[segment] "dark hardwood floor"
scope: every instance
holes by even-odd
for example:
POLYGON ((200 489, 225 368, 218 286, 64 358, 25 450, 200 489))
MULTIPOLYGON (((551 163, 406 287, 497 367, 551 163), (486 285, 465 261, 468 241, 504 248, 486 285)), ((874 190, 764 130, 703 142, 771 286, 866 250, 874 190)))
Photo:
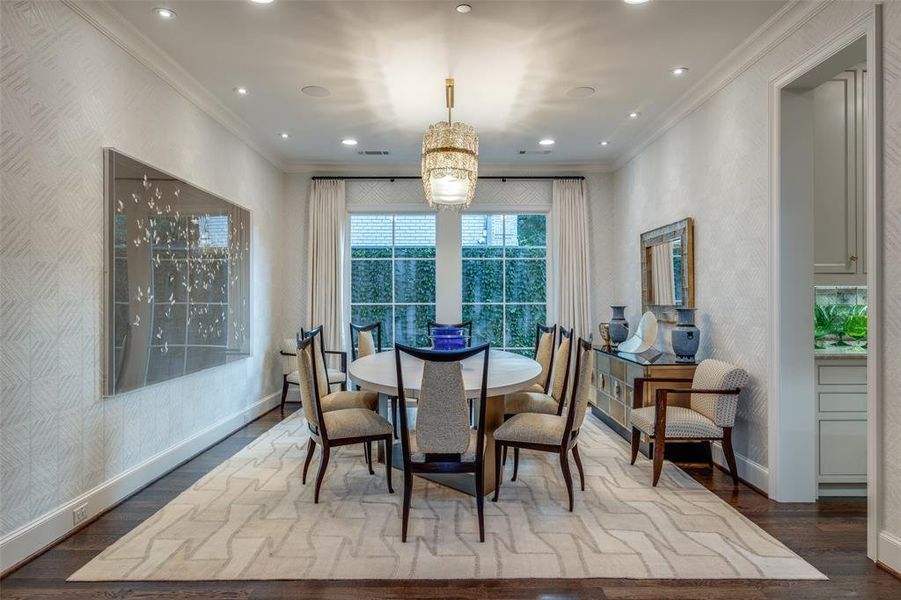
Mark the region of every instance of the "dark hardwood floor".
POLYGON ((209 598, 213 599, 274 598, 330 598, 360 600, 364 598, 557 599, 573 598, 612 599, 673 599, 738 600, 771 598, 828 600, 842 598, 901 598, 901 581, 879 569, 865 557, 866 505, 863 499, 824 500, 815 504, 776 504, 744 486, 734 489, 728 476, 718 470, 713 472, 705 465, 682 465, 690 474, 831 578, 822 582, 801 581, 715 580, 619 580, 615 579, 549 580, 389 581, 278 581, 145 583, 137 582, 67 583, 64 579, 109 545, 142 522, 187 487, 281 420, 277 408, 178 468, 0 581, 1 600, 25 599, 132 598, 209 598))

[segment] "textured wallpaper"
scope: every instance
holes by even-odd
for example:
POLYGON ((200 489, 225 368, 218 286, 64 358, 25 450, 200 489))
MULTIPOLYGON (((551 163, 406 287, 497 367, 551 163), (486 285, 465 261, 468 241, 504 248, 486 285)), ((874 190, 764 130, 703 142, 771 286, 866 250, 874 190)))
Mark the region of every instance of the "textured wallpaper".
POLYGON ((283 196, 281 173, 60 2, 0 2, 2 106, 0 225, 0 455, 0 535, 4 535, 279 389, 281 379, 272 350, 282 297, 276 292, 280 273, 283 196), (109 399, 100 396, 103 180, 102 147, 109 145, 251 209, 253 230, 252 269, 252 358, 109 399))
POLYGON ((884 5, 884 52, 884 209, 883 213, 884 285, 882 300, 884 308, 884 336, 882 349, 884 363, 882 431, 883 443, 883 528, 901 539, 901 355, 897 352, 901 341, 901 2, 889 2, 884 5))
MULTIPOLYGON (((640 256, 637 243, 641 232, 687 217, 695 218, 695 257, 697 322, 702 332, 700 357, 714 357, 739 364, 750 372, 753 381, 741 396, 735 434, 735 451, 761 465, 767 466, 767 336, 768 172, 768 86, 770 78, 837 33, 870 7, 865 3, 838 2, 826 8, 615 173, 614 212, 615 299, 630 306, 626 314, 632 323, 640 317, 640 256)), ((668 326, 661 329, 658 347, 670 348, 668 326)))

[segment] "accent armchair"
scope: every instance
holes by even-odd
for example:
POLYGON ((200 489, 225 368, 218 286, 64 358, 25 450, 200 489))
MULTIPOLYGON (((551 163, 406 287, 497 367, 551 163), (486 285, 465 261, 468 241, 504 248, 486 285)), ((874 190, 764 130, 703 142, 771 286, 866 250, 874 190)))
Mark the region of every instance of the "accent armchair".
POLYGON ((734 484, 739 483, 732 441, 732 432, 737 410, 738 395, 749 380, 747 372, 737 366, 718 360, 709 359, 701 362, 695 372, 693 379, 679 378, 635 378, 634 405, 630 415, 630 424, 632 428, 631 449, 631 464, 635 463, 639 450, 641 434, 649 435, 653 444, 653 486, 657 486, 662 470, 666 440, 721 442, 734 484), (644 395, 645 383, 691 383, 691 388, 657 388, 653 406, 644 406, 644 395), (668 405, 669 394, 690 394, 690 407, 668 405))

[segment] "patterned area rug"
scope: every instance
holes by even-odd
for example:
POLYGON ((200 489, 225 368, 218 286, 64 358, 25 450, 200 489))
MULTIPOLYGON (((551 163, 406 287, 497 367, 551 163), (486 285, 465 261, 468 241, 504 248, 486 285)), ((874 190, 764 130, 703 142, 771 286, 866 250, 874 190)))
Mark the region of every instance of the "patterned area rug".
MULTIPOLYGON (((402 473, 394 471, 395 495, 387 494, 383 465, 370 477, 363 461, 361 447, 340 447, 333 456, 318 505, 313 504, 313 485, 299 483, 307 438, 305 423, 297 412, 233 456, 70 577, 70 581, 129 580, 539 578, 727 578, 826 579, 818 571, 672 464, 666 463, 658 488, 651 488, 651 462, 642 457, 631 467, 626 443, 592 418, 586 420, 580 447, 586 473, 586 492, 575 491, 575 512, 566 511, 566 494, 556 455, 522 451, 518 482, 509 481, 513 460, 509 460, 499 502, 486 501, 486 542, 479 543, 474 499, 415 477, 408 542, 400 542, 402 473)), ((309 470, 315 475, 319 452, 309 470)))

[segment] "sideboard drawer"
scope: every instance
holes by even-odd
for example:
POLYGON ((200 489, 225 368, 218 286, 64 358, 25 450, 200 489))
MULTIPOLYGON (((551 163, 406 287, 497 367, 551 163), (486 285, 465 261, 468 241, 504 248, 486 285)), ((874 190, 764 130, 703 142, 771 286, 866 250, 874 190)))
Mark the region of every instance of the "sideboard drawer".
POLYGON ((613 377, 622 381, 626 380, 626 372, 627 370, 625 361, 612 361, 610 365, 610 372, 613 377))

